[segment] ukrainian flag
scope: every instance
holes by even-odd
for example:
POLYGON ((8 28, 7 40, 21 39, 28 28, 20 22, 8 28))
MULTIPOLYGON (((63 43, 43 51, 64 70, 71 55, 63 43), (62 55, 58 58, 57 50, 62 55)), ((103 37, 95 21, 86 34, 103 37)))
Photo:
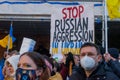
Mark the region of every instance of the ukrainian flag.
POLYGON ((9 34, 6 36, 1 40, 0 39, 0 44, 3 48, 7 48, 8 47, 10 49, 12 49, 13 45, 13 42, 17 39, 13 36, 13 32, 12 23, 11 24, 9 34))

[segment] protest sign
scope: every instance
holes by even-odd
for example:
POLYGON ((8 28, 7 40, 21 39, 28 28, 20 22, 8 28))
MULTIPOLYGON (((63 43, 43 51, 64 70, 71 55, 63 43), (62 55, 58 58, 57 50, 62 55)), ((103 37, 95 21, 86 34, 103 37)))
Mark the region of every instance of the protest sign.
POLYGON ((88 42, 94 42, 94 5, 92 4, 86 3, 88 4, 82 4, 73 6, 69 6, 55 9, 53 14, 51 16, 51 32, 50 47, 50 51, 53 55, 54 54, 60 53, 65 54, 69 52, 71 52, 75 54, 79 54, 80 48, 83 43, 88 42))
POLYGON ((25 38, 24 36, 22 43, 19 53, 22 54, 25 52, 30 52, 34 50, 34 47, 36 43, 37 42, 29 38, 25 38))

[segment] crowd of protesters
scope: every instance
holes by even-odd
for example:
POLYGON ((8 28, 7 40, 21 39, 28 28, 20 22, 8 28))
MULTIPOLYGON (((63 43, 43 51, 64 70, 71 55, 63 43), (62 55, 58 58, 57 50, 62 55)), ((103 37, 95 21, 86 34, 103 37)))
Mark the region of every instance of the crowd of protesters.
POLYGON ((105 53, 103 48, 93 43, 86 43, 82 45, 80 49, 80 53, 79 55, 75 55, 71 53, 73 52, 69 52, 65 55, 63 55, 63 59, 60 59, 62 60, 58 62, 56 59, 52 58, 52 54, 51 56, 48 50, 44 49, 40 49, 30 52, 24 52, 24 53, 20 55, 18 51, 14 50, 8 53, 9 52, 4 52, 4 60, 3 58, 1 62, 0 60, 0 80, 120 80, 120 58, 119 49, 115 48, 110 48, 108 49, 108 53, 105 53))

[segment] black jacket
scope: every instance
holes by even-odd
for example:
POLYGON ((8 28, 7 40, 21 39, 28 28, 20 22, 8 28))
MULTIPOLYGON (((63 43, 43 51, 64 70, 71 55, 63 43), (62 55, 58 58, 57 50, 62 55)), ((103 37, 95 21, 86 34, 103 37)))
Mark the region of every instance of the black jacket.
POLYGON ((120 78, 120 64, 117 60, 115 61, 111 60, 108 62, 108 66, 110 66, 114 73, 120 78))
POLYGON ((77 72, 73 73, 70 77, 69 80, 120 80, 112 71, 107 65, 106 63, 102 62, 101 62, 95 71, 93 71, 91 75, 88 77, 87 78, 84 71, 81 67, 78 71, 77 69, 77 72))

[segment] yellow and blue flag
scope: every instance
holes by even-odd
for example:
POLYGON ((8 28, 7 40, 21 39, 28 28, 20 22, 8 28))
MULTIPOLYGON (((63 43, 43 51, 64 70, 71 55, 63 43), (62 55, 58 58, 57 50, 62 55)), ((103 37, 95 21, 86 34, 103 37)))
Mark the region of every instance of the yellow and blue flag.
POLYGON ((3 48, 7 48, 7 47, 10 49, 12 49, 13 45, 13 43, 16 39, 13 35, 13 31, 12 24, 11 24, 9 32, 9 34, 4 37, 4 38, 0 40, 0 44, 3 48), (9 46, 10 47, 8 47, 8 46, 9 46))
POLYGON ((10 38, 12 38, 12 44, 16 39, 13 35, 13 30, 12 25, 11 23, 9 34, 10 38))

